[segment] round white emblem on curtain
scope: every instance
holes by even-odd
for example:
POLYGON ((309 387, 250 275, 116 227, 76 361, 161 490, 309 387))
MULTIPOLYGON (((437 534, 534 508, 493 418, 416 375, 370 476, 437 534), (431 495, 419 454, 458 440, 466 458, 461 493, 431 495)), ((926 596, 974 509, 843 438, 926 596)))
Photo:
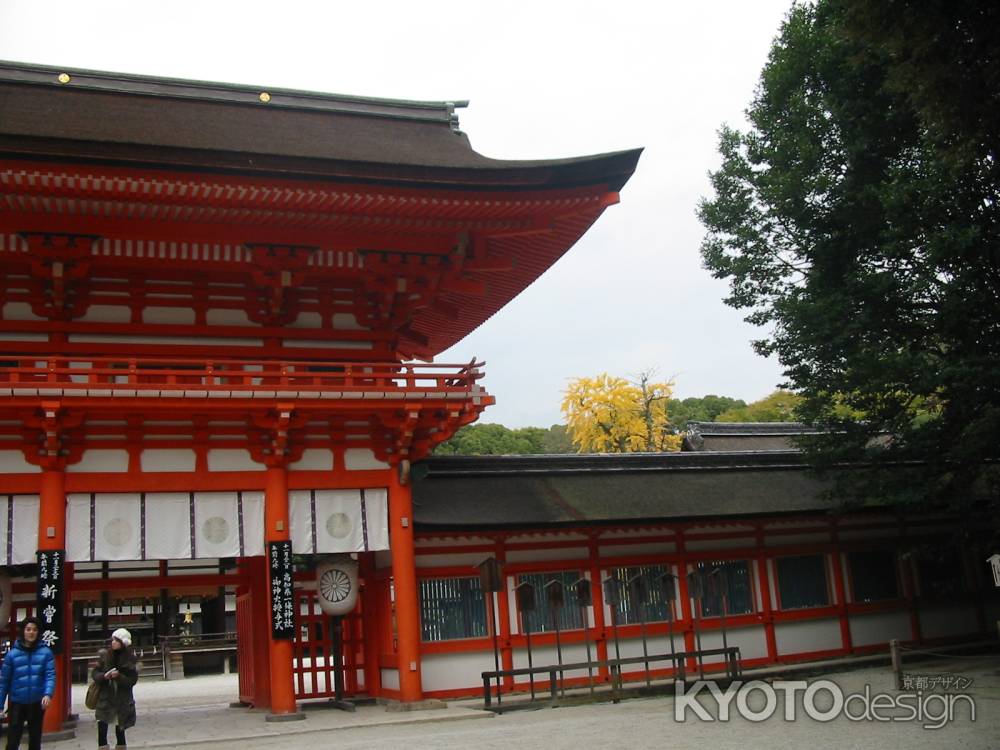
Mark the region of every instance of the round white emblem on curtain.
POLYGON ((214 516, 205 520, 202 526, 202 532, 205 539, 212 544, 221 544, 227 540, 230 534, 230 525, 227 520, 219 516, 214 516))
POLYGON ((106 523, 103 530, 103 535, 106 542, 110 545, 117 547, 123 546, 131 540, 133 532, 131 524, 125 520, 120 518, 114 518, 106 523))
POLYGON ((351 520, 344 512, 334 512, 327 518, 326 525, 327 532, 332 538, 341 539, 348 537, 353 531, 353 525, 351 520))

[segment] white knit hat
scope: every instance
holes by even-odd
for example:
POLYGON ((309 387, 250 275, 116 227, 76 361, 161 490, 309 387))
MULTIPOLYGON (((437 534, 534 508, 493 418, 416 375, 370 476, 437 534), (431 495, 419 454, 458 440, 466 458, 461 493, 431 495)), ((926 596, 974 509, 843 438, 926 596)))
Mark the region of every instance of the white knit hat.
POLYGON ((123 645, 127 647, 131 645, 132 639, 130 632, 127 629, 119 628, 112 633, 112 638, 120 641, 123 645))

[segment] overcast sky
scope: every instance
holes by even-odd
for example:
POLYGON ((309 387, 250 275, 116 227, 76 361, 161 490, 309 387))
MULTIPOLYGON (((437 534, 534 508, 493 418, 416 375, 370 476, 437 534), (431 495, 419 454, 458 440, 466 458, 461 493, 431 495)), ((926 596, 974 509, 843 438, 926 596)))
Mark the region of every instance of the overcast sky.
POLYGON ((766 55, 791 0, 702 0, 698 2, 551 2, 544 0, 357 2, 240 2, 169 0, 138 2, 0 0, 0 59, 73 67, 393 98, 471 101, 458 116, 476 151, 495 158, 552 158, 644 147, 636 173, 622 191, 620 204, 609 208, 588 234, 539 280, 483 326, 436 360, 440 362, 487 360, 486 388, 498 399, 482 420, 514 427, 559 423, 561 392, 570 378, 607 372, 627 376, 652 367, 674 382, 677 397, 716 394, 754 400, 769 394, 782 379, 778 364, 754 355, 749 341, 762 335, 722 302, 727 287, 702 270, 698 250, 703 231, 695 216, 696 202, 710 191, 706 172, 717 167, 716 133, 723 121, 740 127, 766 55))

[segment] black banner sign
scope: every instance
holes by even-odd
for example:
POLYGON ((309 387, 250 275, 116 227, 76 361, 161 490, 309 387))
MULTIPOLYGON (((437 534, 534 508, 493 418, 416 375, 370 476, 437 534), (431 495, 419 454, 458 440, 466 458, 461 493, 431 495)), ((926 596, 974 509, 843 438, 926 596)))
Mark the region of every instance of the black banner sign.
POLYGON ((39 641, 50 647, 55 654, 62 653, 62 642, 64 618, 64 572, 65 550, 37 550, 37 615, 40 625, 39 641))
POLYGON ((270 582, 272 634, 274 639, 294 639, 295 630, 292 551, 291 541, 274 541, 268 543, 270 582))

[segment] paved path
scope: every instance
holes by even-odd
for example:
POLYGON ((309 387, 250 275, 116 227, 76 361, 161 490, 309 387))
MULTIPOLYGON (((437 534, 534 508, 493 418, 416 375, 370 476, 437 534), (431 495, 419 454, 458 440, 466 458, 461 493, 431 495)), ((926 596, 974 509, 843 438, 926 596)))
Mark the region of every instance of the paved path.
MULTIPOLYGON (((914 672, 925 674, 961 674, 976 680, 969 691, 976 701, 977 721, 970 722, 964 710, 957 720, 938 730, 923 729, 918 723, 854 722, 842 717, 825 724, 807 719, 785 723, 780 712, 767 721, 755 723, 737 717, 728 722, 702 722, 689 713, 685 722, 675 722, 673 697, 635 699, 616 705, 608 703, 507 713, 497 717, 479 710, 479 701, 453 702, 445 709, 400 713, 387 712, 383 706, 361 706, 354 715, 331 709, 310 709, 304 722, 265 723, 263 713, 228 707, 236 692, 236 675, 192 678, 178 681, 141 683, 137 689, 139 724, 128 733, 130 748, 183 747, 187 750, 261 750, 278 746, 307 750, 335 747, 344 750, 403 745, 408 750, 427 748, 487 750, 544 744, 545 750, 585 750, 601 748, 711 748, 715 750, 790 749, 834 747, 840 750, 959 747, 963 750, 997 750, 1000 746, 1000 661, 994 657, 982 661, 952 660, 921 664, 914 672)), ((847 692, 860 692, 869 684, 873 692, 892 692, 888 670, 880 667, 830 675, 847 692)), ((93 749, 96 745, 93 717, 83 714, 75 738, 50 745, 53 750, 93 749)), ((82 706, 84 686, 76 687, 74 701, 82 706)))

